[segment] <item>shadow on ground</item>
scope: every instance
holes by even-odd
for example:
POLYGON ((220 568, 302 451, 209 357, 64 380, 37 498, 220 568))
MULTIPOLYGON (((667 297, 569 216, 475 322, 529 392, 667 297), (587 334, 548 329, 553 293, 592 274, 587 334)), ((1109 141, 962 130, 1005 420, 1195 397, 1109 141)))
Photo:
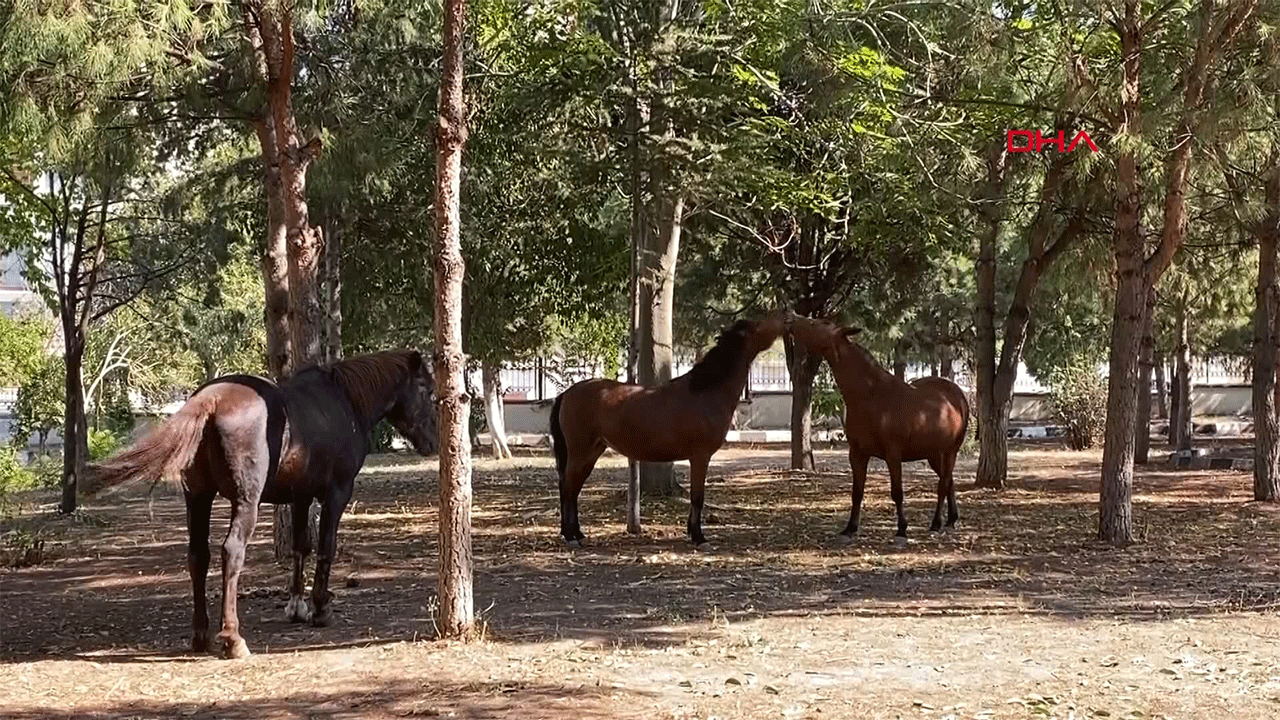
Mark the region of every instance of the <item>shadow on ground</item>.
MULTIPOLYGON (((570 551, 558 539, 558 512, 551 460, 545 456, 476 464, 474 509, 475 603, 491 639, 516 643, 562 638, 657 647, 686 643, 717 618, 839 614, 889 616, 1042 614, 1076 619, 1100 617, 1142 621, 1276 607, 1280 599, 1280 570, 1269 557, 1280 539, 1280 515, 1248 502, 1247 475, 1140 470, 1133 495, 1140 544, 1120 552, 1090 541, 1096 522, 1098 458, 1039 449, 1014 452, 1011 490, 960 492, 961 527, 943 536, 924 532, 933 509, 933 476, 921 466, 907 468, 909 545, 895 546, 886 476, 873 467, 860 537, 847 544, 836 537, 848 514, 848 475, 842 451, 820 451, 816 473, 788 473, 783 452, 733 450, 713 464, 706 531, 718 550, 695 553, 683 538, 686 504, 676 500, 646 503, 644 536, 623 532, 623 465, 607 459, 588 482, 581 510, 588 546, 570 551)), ((0 662, 77 658, 101 662, 144 663, 185 658, 191 602, 185 567, 185 532, 180 498, 163 489, 149 500, 143 493, 107 498, 70 521, 46 511, 29 513, 1 528, 48 536, 44 565, 0 573, 0 662)), ((241 583, 241 629, 256 655, 386 644, 434 636, 436 543, 434 462, 378 457, 359 480, 356 502, 342 522, 334 577, 336 625, 322 630, 285 622, 285 572, 271 557, 269 521, 260 522, 241 583)), ((227 506, 219 504, 214 516, 214 554, 227 523, 227 506)), ((216 566, 210 577, 211 600, 219 602, 220 583, 216 566)), ((971 459, 960 468, 960 478, 973 477, 971 459)))

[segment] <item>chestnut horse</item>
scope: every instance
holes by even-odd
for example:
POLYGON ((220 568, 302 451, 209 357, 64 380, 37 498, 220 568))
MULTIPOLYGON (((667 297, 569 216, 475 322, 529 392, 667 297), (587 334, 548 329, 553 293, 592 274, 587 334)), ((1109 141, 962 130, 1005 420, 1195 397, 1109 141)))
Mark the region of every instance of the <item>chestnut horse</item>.
POLYGON ((687 525, 688 536, 699 549, 708 547, 701 526, 705 480, 710 459, 723 444, 756 355, 771 347, 785 329, 786 314, 778 311, 759 321, 740 320, 720 334, 715 346, 687 373, 653 388, 596 377, 575 383, 557 397, 551 410, 550 427, 559 478, 561 533, 567 545, 578 546, 584 538, 578 519, 578 498, 583 485, 607 447, 637 462, 690 461, 690 507, 687 525))
POLYGON ((923 377, 906 383, 882 367, 868 352, 853 340, 862 328, 839 326, 829 321, 796 317, 789 327, 795 341, 820 354, 828 361, 845 404, 844 427, 849 446, 849 459, 853 472, 852 503, 849 521, 842 535, 850 538, 857 533, 869 459, 874 456, 886 462, 890 474, 891 492, 897 515, 897 537, 905 540, 907 525, 903 509, 902 462, 926 460, 938 476, 936 507, 930 531, 941 530, 944 498, 948 506, 947 528, 953 527, 958 519, 953 474, 957 455, 964 441, 970 417, 969 402, 963 390, 951 380, 939 377, 923 377))
POLYGON ((239 630, 237 607, 238 580, 260 503, 292 504, 294 564, 287 615, 291 621, 326 626, 333 620, 328 587, 339 520, 353 494, 354 480, 370 450, 370 431, 384 416, 424 457, 435 452, 437 443, 433 374, 418 351, 400 350, 361 355, 327 366, 305 368, 278 385, 261 377, 242 375, 223 376, 202 385, 174 415, 131 446, 90 467, 84 494, 92 496, 107 488, 150 479, 180 484, 184 490, 189 538, 187 564, 193 591, 192 650, 207 651, 209 622, 206 597, 211 507, 217 494, 232 501, 230 528, 222 545, 222 629, 218 635, 224 656, 239 659, 251 654, 239 630), (308 509, 315 499, 321 506, 319 542, 312 596, 314 614, 303 597, 303 568, 308 555, 308 509))

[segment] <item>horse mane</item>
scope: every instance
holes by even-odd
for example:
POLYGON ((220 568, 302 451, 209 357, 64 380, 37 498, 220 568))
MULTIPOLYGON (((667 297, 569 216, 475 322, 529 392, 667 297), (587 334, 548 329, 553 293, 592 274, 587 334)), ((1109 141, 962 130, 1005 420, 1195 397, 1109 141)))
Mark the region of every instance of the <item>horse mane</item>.
POLYGON ((723 330, 717 338, 716 345, 703 356, 688 373, 691 391, 696 394, 713 388, 726 378, 735 368, 746 349, 746 334, 755 325, 752 321, 743 319, 723 330))
POLYGON ((847 343, 850 349, 856 354, 878 374, 883 377, 888 376, 896 377, 874 357, 872 353, 856 341, 849 337, 843 337, 840 339, 847 343))
POLYGON ((347 394, 356 412, 366 418, 378 417, 385 410, 383 406, 387 401, 386 392, 389 381, 401 382, 410 374, 410 359, 415 351, 409 350, 391 350, 358 355, 335 363, 327 368, 337 383, 347 394))

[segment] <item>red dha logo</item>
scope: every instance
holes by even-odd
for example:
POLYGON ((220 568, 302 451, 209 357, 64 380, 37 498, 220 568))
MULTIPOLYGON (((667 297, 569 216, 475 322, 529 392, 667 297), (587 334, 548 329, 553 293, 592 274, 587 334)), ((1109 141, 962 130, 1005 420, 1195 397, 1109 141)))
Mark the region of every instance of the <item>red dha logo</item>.
POLYGON ((1075 149, 1077 144, 1082 140, 1094 154, 1099 151, 1097 147, 1086 132, 1082 130, 1067 145, 1065 137, 1065 131, 1059 130, 1055 136, 1043 136, 1039 130, 1009 130, 1007 136, 1007 149, 1009 153, 1032 152, 1042 152, 1046 146, 1055 146, 1059 152, 1069 152, 1075 149), (1024 138, 1025 144, 1015 144, 1015 137, 1024 138))

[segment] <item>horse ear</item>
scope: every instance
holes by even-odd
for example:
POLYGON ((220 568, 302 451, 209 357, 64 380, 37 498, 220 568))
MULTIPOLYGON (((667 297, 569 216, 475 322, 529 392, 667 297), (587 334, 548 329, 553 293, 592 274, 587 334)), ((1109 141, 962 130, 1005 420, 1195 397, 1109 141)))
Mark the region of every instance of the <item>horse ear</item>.
POLYGON ((423 365, 423 358, 419 350, 414 350, 410 353, 409 360, 410 369, 414 373, 420 372, 423 365))

